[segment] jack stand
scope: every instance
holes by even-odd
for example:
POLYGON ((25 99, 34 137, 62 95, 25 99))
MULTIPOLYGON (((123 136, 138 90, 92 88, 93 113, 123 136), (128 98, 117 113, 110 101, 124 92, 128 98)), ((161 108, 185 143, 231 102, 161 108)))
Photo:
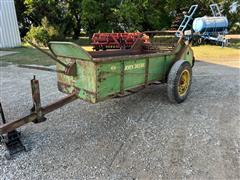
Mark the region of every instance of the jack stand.
MULTIPOLYGON (((13 155, 19 152, 26 151, 27 151, 26 147, 23 145, 20 138, 21 138, 21 133, 16 130, 14 130, 12 131, 0 136, 0 143, 5 145, 6 149, 7 149, 8 153, 5 154, 6 159, 11 159, 12 155, 13 155)), ((3 124, 6 124, 6 121, 3 110, 1 103, 0 104, 0 112, 3 124)))

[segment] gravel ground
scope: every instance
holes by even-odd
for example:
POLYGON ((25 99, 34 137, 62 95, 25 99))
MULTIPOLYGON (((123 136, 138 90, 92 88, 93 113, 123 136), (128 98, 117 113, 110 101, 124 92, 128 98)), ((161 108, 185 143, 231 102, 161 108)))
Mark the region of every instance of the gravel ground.
MULTIPOLYGON (((179 105, 169 103, 166 93, 166 86, 162 85, 150 87, 138 93, 124 98, 107 100, 98 104, 91 104, 78 100, 48 115, 45 123, 27 125, 21 128, 23 143, 32 150, 17 155, 11 160, 5 160, 4 155, 4 148, 0 145, 0 179, 7 179, 240 179, 240 77, 240 69, 221 65, 217 65, 204 62, 197 62, 193 70, 193 81, 191 93, 186 101, 179 105)), ((56 88, 56 78, 54 73, 22 69, 10 64, 10 66, 0 67, 1 87, 1 100, 8 120, 14 119, 28 113, 31 106, 30 80, 35 73, 40 81, 42 101, 43 105, 63 96, 56 88)))

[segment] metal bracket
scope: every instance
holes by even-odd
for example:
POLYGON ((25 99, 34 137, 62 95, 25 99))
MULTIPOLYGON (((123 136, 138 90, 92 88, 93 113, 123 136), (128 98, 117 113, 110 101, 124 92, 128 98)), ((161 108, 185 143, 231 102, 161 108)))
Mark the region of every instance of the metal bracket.
POLYGON ((41 106, 40 92, 39 81, 35 78, 35 74, 33 78, 31 81, 32 97, 33 103, 33 107, 31 108, 31 112, 35 112, 37 115, 37 117, 35 121, 32 122, 37 123, 38 123, 46 121, 46 119, 43 114, 41 106))
POLYGON ((65 68, 65 74, 71 76, 76 76, 77 72, 77 69, 76 62, 77 61, 73 60, 67 65, 69 66, 65 68))
MULTIPOLYGON (((19 152, 26 151, 27 151, 26 147, 23 145, 20 138, 21 138, 21 133, 19 131, 15 130, 12 131, 2 135, 0 135, 0 143, 5 145, 6 148, 8 152, 5 155, 6 158, 9 159, 15 154, 19 152)), ((6 124, 6 121, 2 106, 0 101, 0 112, 3 124, 6 124)))
POLYGON ((216 3, 213 4, 212 5, 211 3, 210 8, 214 17, 217 17, 222 16, 221 10, 220 6, 216 3))

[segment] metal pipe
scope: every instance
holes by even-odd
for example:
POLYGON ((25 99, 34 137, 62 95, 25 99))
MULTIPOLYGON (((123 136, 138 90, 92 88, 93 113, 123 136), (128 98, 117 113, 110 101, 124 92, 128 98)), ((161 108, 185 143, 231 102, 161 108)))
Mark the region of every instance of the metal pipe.
POLYGON ((49 113, 69 103, 70 103, 75 100, 78 99, 77 94, 77 92, 75 92, 61 99, 46 106, 44 106, 42 107, 42 111, 44 115, 49 113))
POLYGON ((36 113, 32 113, 29 115, 19 119, 12 122, 9 122, 0 126, 0 135, 5 134, 12 131, 21 126, 28 123, 33 121, 37 119, 37 115, 36 113))
MULTIPOLYGON (((37 120, 38 116, 36 112, 33 112, 33 113, 17 120, 4 124, 0 126, 0 135, 5 134, 14 130, 17 128, 26 124, 37 120)), ((67 104, 77 99, 78 97, 76 96, 77 92, 75 92, 59 100, 41 108, 43 115, 45 115, 67 104)))
POLYGON ((6 124, 6 120, 5 117, 2 106, 1 101, 0 103, 0 111, 3 124, 6 124))
POLYGON ((58 58, 53 55, 43 50, 31 42, 29 41, 27 41, 28 43, 37 49, 51 58, 58 63, 67 68, 68 66, 68 65, 64 63, 58 59, 56 59, 58 58))
POLYGON ((52 72, 62 73, 66 73, 64 71, 60 70, 53 69, 49 68, 36 66, 22 65, 18 65, 18 67, 32 69, 40 70, 52 72))

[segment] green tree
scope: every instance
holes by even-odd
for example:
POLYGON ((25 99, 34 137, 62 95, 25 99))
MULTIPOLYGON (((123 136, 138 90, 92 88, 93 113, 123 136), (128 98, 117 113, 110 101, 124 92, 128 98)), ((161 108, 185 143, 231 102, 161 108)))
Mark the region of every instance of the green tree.
POLYGON ((86 33, 90 36, 95 32, 101 31, 102 32, 109 32, 117 30, 119 31, 117 18, 115 17, 113 12, 114 12, 115 7, 122 1, 118 0, 83 0, 82 3, 82 22, 84 29, 88 32, 86 33))
POLYGON ((30 30, 29 30, 24 38, 24 39, 28 41, 32 41, 34 44, 38 44, 40 46, 47 46, 47 43, 51 40, 58 40, 62 39, 61 34, 59 34, 60 31, 53 26, 49 24, 48 18, 44 17, 41 22, 41 25, 37 26, 35 26, 31 25, 31 26, 30 30))
POLYGON ((26 6, 26 11, 24 12, 31 24, 36 25, 36 26, 41 25, 41 20, 46 16, 50 24, 54 25, 58 25, 61 24, 64 16, 64 14, 60 6, 59 5, 61 1, 55 0, 25 0, 24 2, 25 8, 26 6))
POLYGON ((143 21, 141 23, 142 28, 143 26, 143 30, 159 30, 165 28, 170 25, 169 11, 168 13, 165 8, 167 1, 165 0, 157 0, 159 1, 151 0, 136 0, 138 5, 138 9, 140 10, 140 14, 142 17, 143 21))
POLYGON ((24 0, 15 0, 15 5, 16 11, 19 27, 21 37, 24 37, 29 30, 30 26, 31 26, 31 22, 28 19, 28 18, 25 13, 27 9, 25 5, 24 4, 24 0))
POLYGON ((96 30, 101 22, 102 16, 98 2, 94 0, 83 0, 82 3, 82 21, 83 25, 89 36, 91 36, 96 30))
POLYGON ((127 31, 134 31, 138 30, 140 31, 157 29, 161 29, 169 25, 170 25, 170 18, 169 14, 166 10, 165 7, 167 2, 164 0, 154 1, 156 0, 125 0, 115 9, 114 14, 119 17, 118 19, 120 27, 124 30, 127 31))
MULTIPOLYGON (((231 12, 230 9, 231 4, 232 6, 233 1, 227 0, 225 0, 222 5, 224 11, 223 12, 227 17, 229 21, 229 29, 231 33, 240 33, 240 6, 237 7, 237 11, 235 12, 231 12)), ((240 3, 238 0, 238 5, 240 5, 240 3)))
POLYGON ((119 28, 123 31, 134 31, 138 30, 140 31, 142 30, 142 26, 139 24, 142 22, 142 18, 139 14, 139 10, 136 4, 130 0, 127 0, 122 3, 116 8, 115 8, 113 12, 116 19, 118 23, 119 28))
MULTIPOLYGON (((42 18, 46 17, 48 21, 49 25, 60 31, 59 34, 63 34, 65 37, 70 36, 76 39, 79 37, 82 27, 90 37, 95 32, 102 31, 100 32, 125 31, 138 31, 167 29, 171 26, 171 21, 175 18, 175 14, 189 9, 192 4, 198 4, 199 6, 197 16, 212 15, 209 6, 212 2, 211 0, 184 0, 180 1, 172 0, 15 0, 21 35, 25 35, 31 26, 37 27, 42 25, 42 18)), ((224 12, 227 16, 230 22, 230 26, 232 29, 236 29, 236 22, 239 22, 240 13, 229 13, 229 7, 233 0, 216 0, 217 3, 223 3, 224 12)))
POLYGON ((61 31, 60 33, 65 35, 66 36, 73 36, 74 39, 77 39, 80 34, 81 26, 81 0, 17 0, 16 2, 17 12, 19 18, 20 26, 22 23, 22 25, 27 28, 24 29, 30 29, 31 24, 32 25, 37 27, 41 25, 42 20, 45 16, 48 20, 50 25, 54 26, 55 27, 61 31))
POLYGON ((65 33, 71 33, 72 30, 73 35, 73 39, 78 39, 82 26, 82 0, 68 0, 65 2, 65 6, 64 11, 66 13, 64 19, 65 29, 65 33))

